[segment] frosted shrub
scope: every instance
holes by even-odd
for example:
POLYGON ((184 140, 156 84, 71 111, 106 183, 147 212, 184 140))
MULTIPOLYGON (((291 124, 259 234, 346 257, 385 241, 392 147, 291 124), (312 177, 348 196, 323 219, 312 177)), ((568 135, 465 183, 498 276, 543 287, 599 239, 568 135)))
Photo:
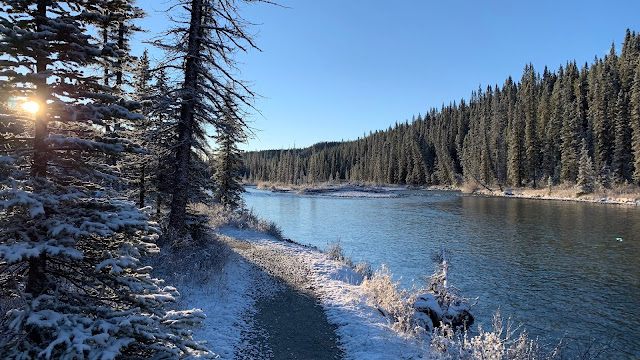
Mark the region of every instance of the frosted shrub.
POLYGON ((334 243, 328 243, 324 251, 330 259, 336 260, 342 262, 350 267, 354 267, 354 264, 350 257, 346 256, 342 245, 342 241, 339 239, 334 243))
POLYGON ((385 316, 392 325, 392 329, 396 331, 408 334, 415 334, 419 328, 415 325, 414 316, 415 312, 412 305, 415 300, 416 294, 412 294, 409 291, 400 289, 398 282, 393 282, 392 275, 384 265, 382 270, 376 271, 372 277, 366 279, 362 282, 361 287, 366 290, 368 297, 368 303, 377 308, 380 313, 385 316))
POLYGON ((444 326, 435 330, 432 335, 431 340, 432 355, 438 359, 450 359, 473 360, 477 359, 506 360, 545 359, 559 359, 559 353, 557 348, 548 353, 543 352, 538 346, 536 341, 531 340, 524 330, 517 336, 519 327, 513 328, 510 320, 505 326, 499 313, 495 313, 492 332, 488 332, 479 327, 477 335, 470 338, 468 332, 454 332, 450 326, 444 326))
POLYGON ((282 240, 284 239, 282 231, 275 222, 271 221, 267 221, 262 219, 258 219, 260 220, 249 222, 249 228, 269 235, 277 239, 282 240))
POLYGON ((373 277, 373 271, 370 264, 366 261, 364 261, 357 264, 354 269, 356 273, 362 275, 364 279, 369 279, 373 277))
POLYGON ((208 205, 200 204, 197 209, 207 215, 209 219, 209 225, 214 229, 218 229, 227 226, 238 228, 246 228, 267 234, 277 239, 282 240, 284 239, 282 231, 275 222, 260 219, 250 210, 245 209, 239 210, 233 210, 220 204, 210 204, 208 205))

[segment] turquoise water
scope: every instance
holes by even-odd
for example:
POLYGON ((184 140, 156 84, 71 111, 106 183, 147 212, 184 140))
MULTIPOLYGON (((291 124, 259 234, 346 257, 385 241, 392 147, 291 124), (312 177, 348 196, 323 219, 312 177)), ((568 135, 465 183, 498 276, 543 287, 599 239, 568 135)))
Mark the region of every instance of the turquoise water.
POLYGON ((249 189, 245 197, 248 207, 263 218, 275 221, 283 230, 285 236, 298 242, 323 248, 340 239, 347 254, 355 261, 366 260, 375 268, 386 264, 403 286, 424 285, 423 277, 434 273, 434 257, 444 245, 452 266, 449 272, 451 284, 459 288, 466 297, 479 298, 474 310, 477 322, 489 330, 493 314, 499 309, 504 318, 511 317, 515 324, 522 324, 533 337, 539 336, 544 343, 554 344, 564 337, 578 347, 587 347, 591 341, 596 346, 610 345, 607 358, 640 358, 640 209, 614 205, 467 196, 452 192, 404 191, 401 198, 338 198, 325 196, 276 193, 249 189))

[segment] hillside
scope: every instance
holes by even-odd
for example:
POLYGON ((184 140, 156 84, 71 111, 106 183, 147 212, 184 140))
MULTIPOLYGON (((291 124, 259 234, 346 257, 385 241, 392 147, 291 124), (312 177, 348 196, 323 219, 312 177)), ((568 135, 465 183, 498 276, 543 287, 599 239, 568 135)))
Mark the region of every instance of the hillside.
POLYGON ((456 185, 471 182, 501 187, 537 187, 562 184, 581 186, 584 192, 628 184, 640 185, 640 34, 628 30, 621 51, 617 53, 614 45, 603 59, 596 57, 592 64, 579 65, 569 61, 555 72, 545 68, 541 74, 530 64, 526 65, 521 80, 515 81, 509 76, 501 86, 481 87, 472 92, 470 99, 451 103, 384 130, 378 130, 356 140, 337 143, 321 143, 302 149, 272 150, 245 153, 244 180, 251 182, 262 181, 296 185, 332 181, 370 182, 379 184, 456 185))

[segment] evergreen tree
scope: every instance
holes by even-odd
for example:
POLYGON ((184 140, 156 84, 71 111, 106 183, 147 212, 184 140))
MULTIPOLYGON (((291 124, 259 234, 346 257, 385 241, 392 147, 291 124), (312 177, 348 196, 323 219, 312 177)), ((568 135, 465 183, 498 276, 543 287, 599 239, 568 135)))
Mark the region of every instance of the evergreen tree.
POLYGON ((99 57, 106 53, 87 28, 105 19, 91 1, 0 1, 0 53, 3 59, 0 71, 0 93, 19 98, 33 99, 41 105, 32 117, 8 112, 0 117, 3 139, 24 139, 18 142, 9 142, 0 159, 0 258, 0 297, 15 297, 19 305, 11 311, 0 325, 0 357, 8 359, 137 358, 184 358, 197 353, 209 353, 204 347, 191 339, 190 327, 202 318, 201 312, 167 312, 166 305, 177 293, 174 288, 163 287, 161 281, 150 276, 150 268, 140 265, 140 257, 157 251, 154 241, 158 230, 131 203, 121 200, 109 185, 120 181, 114 169, 95 160, 140 149, 128 141, 106 137, 95 128, 109 118, 136 119, 140 116, 130 113, 108 87, 99 84, 91 74, 103 60, 99 57))
POLYGON ((593 192, 595 183, 595 171, 593 167, 593 163, 591 157, 589 156, 587 144, 585 139, 582 139, 581 153, 579 163, 579 170, 577 178, 577 185, 581 193, 589 193, 593 192))
POLYGON ((563 92, 564 96, 563 102, 564 108, 564 113, 562 117, 561 138, 561 178, 564 182, 573 183, 578 173, 578 162, 580 138, 580 122, 578 118, 578 112, 579 102, 577 101, 576 92, 579 87, 579 76, 577 67, 575 63, 568 63, 565 69, 565 76, 562 84, 564 88, 563 92))
POLYGON ((630 118, 632 130, 632 141, 633 163, 634 170, 633 175, 633 179, 636 185, 640 185, 640 61, 639 61, 635 71, 634 79, 631 92, 630 109, 630 118))
POLYGON ((536 76, 532 63, 525 67, 522 79, 520 91, 518 93, 520 97, 520 101, 523 107, 522 111, 524 116, 524 135, 526 160, 524 165, 526 173, 526 179, 532 181, 534 189, 536 186, 536 180, 539 175, 540 159, 540 147, 537 128, 538 127, 537 110, 537 92, 536 76))
MULTIPOLYGON (((216 139, 218 146, 214 160, 214 173, 215 187, 214 198, 223 205, 232 209, 240 208, 243 204, 242 194, 244 189, 241 183, 242 153, 237 147, 238 143, 244 142, 247 138, 243 124, 234 119, 238 111, 230 96, 227 95, 223 115, 216 139)), ((283 161, 282 154, 280 163, 284 165, 281 173, 285 174, 289 167, 286 161, 283 161)), ((289 177, 282 177, 282 183, 289 183, 289 177)))
POLYGON ((614 179, 616 183, 623 183, 631 180, 632 173, 631 168, 631 130, 629 126, 628 101, 624 92, 620 90, 616 106, 616 116, 614 120, 615 129, 614 130, 614 139, 612 161, 612 171, 614 179))
MULTIPOLYGON (((184 76, 175 102, 180 104, 179 117, 176 124, 177 138, 174 148, 175 162, 174 180, 170 210, 167 238, 178 239, 186 236, 187 204, 202 193, 202 188, 197 187, 190 174, 195 174, 194 167, 198 161, 193 151, 207 153, 205 125, 209 124, 217 128, 222 127, 221 120, 230 114, 223 114, 225 98, 228 88, 225 84, 230 83, 232 91, 229 95, 236 103, 250 105, 250 100, 253 95, 234 75, 235 65, 231 55, 236 50, 245 51, 247 47, 256 47, 245 30, 247 23, 239 15, 236 1, 216 0, 190 0, 182 4, 189 17, 188 27, 178 26, 169 33, 175 37, 172 42, 157 41, 156 44, 170 53, 173 61, 166 65, 182 71, 184 76)), ((237 114, 232 114, 237 119, 244 126, 241 117, 237 114)))

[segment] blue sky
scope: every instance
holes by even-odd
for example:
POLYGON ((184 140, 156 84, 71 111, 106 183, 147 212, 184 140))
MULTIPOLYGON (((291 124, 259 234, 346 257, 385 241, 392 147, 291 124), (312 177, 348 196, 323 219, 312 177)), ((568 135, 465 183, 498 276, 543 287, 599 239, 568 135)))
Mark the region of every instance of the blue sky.
MULTIPOLYGON (((243 16, 258 25, 252 29, 261 50, 238 54, 242 79, 251 82, 253 90, 262 96, 255 103, 261 114, 253 113, 251 126, 256 129, 256 137, 242 147, 246 150, 303 147, 322 141, 352 140, 378 129, 383 129, 448 102, 465 98, 480 85, 501 85, 509 75, 519 80, 525 63, 531 62, 539 73, 547 66, 554 71, 562 64, 575 59, 579 65, 605 55, 614 41, 619 52, 627 28, 640 32, 640 0, 585 1, 525 1, 329 0, 279 0, 286 8, 261 4, 242 5, 243 16)), ((138 38, 148 37, 169 24, 156 10, 166 8, 164 1, 139 0, 137 4, 152 15, 140 24, 152 31, 138 38)))

